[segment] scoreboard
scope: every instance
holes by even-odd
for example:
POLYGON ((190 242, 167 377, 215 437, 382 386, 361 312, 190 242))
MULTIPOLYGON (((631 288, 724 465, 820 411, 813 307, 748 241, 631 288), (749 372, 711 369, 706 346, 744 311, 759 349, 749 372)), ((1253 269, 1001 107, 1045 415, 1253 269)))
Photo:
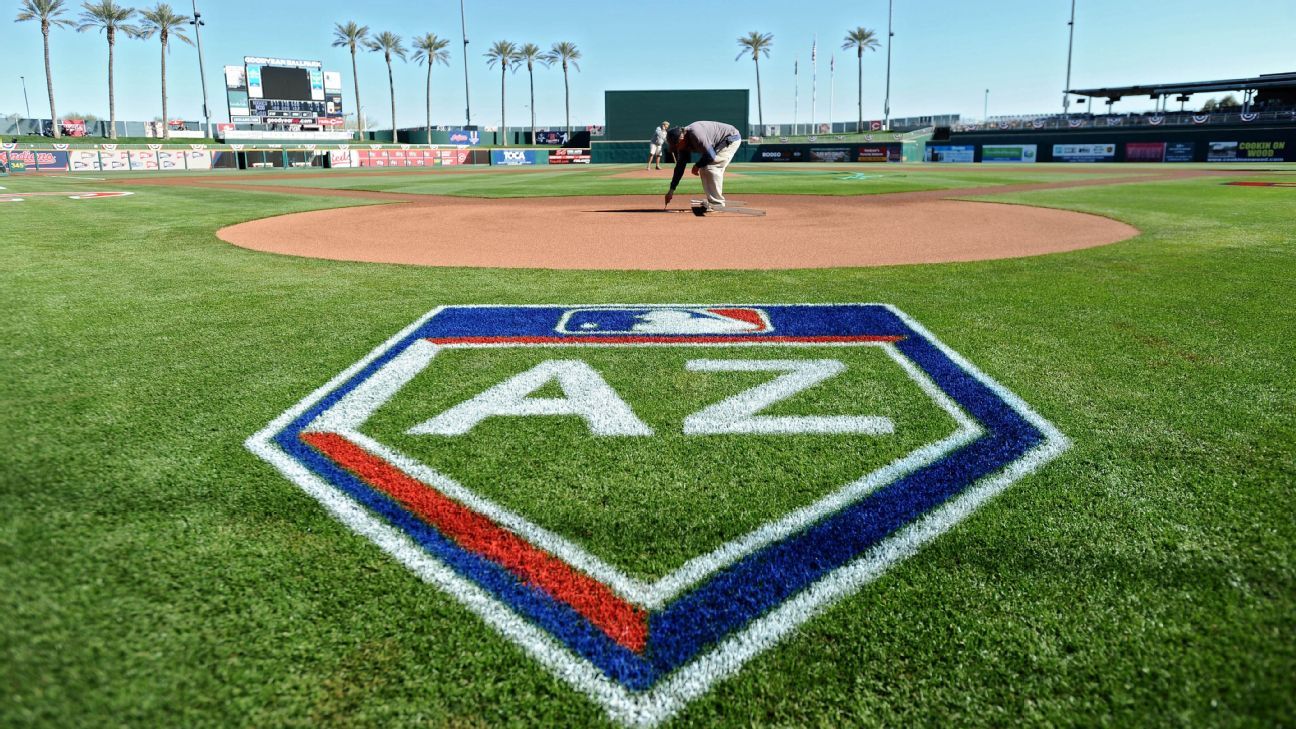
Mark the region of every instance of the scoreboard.
POLYGON ((323 71, 321 62, 264 57, 246 56, 243 65, 225 67, 230 119, 232 123, 269 124, 293 124, 327 126, 342 126, 343 120, 341 77, 339 73, 323 71))

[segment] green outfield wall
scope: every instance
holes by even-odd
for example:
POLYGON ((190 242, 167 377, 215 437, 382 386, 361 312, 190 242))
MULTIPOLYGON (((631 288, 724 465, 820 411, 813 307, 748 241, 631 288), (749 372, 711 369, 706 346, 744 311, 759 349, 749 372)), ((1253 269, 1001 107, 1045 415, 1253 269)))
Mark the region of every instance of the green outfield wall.
POLYGON ((610 142, 633 140, 647 141, 661 121, 668 121, 676 127, 700 120, 719 121, 733 125, 745 135, 749 127, 750 93, 747 89, 723 89, 717 90, 611 91, 605 91, 605 139, 610 142))

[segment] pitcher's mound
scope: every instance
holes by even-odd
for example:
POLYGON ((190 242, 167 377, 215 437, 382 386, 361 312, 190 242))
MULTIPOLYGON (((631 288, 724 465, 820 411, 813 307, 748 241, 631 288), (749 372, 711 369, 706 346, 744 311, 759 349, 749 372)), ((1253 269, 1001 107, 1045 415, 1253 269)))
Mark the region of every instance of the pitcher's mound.
POLYGON ((1036 255, 1098 246, 1130 238, 1139 232, 1125 223, 1082 213, 1017 205, 941 200, 886 201, 886 196, 842 197, 743 195, 752 205, 768 211, 766 217, 720 216, 695 217, 680 199, 667 211, 660 197, 628 196, 507 199, 429 198, 426 202, 345 208, 293 214, 249 222, 222 229, 217 235, 231 244, 262 251, 339 260, 443 266, 526 268, 679 270, 690 269, 773 269, 849 267, 979 260, 1036 255))

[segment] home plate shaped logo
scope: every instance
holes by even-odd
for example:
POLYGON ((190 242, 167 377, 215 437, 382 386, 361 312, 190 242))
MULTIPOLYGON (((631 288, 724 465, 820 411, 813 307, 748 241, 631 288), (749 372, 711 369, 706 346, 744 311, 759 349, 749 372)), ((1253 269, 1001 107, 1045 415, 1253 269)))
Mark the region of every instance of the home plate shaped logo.
POLYGON ((352 528, 471 611, 622 724, 650 726, 665 720, 835 602, 848 597, 1011 484, 1063 452, 1068 441, 1056 428, 901 311, 883 304, 738 305, 449 306, 427 314, 249 438, 247 445, 352 528))

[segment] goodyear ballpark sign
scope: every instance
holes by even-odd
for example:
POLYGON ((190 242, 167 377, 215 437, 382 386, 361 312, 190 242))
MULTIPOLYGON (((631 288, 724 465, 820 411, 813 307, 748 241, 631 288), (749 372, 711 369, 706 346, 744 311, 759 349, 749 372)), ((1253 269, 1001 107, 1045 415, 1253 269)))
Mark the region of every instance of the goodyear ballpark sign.
POLYGON ((1068 442, 1052 425, 905 314, 885 304, 828 305, 454 306, 433 310, 249 438, 247 445, 346 523, 423 578, 451 595, 559 677, 604 706, 613 720, 650 726, 664 720, 833 603, 850 595, 1012 483, 1063 452, 1068 442), (408 428, 408 436, 456 438, 489 420, 561 418, 582 424, 595 439, 653 439, 655 431, 588 361, 597 353, 689 347, 682 366, 704 378, 764 372, 763 383, 706 406, 670 426, 682 437, 813 434, 888 437, 897 426, 877 413, 776 415, 774 405, 842 375, 850 348, 879 348, 914 388, 956 423, 954 431, 688 562, 654 582, 630 577, 561 534, 554 533, 361 431, 364 424, 439 356, 452 350, 534 348, 563 353, 501 380, 408 428))

